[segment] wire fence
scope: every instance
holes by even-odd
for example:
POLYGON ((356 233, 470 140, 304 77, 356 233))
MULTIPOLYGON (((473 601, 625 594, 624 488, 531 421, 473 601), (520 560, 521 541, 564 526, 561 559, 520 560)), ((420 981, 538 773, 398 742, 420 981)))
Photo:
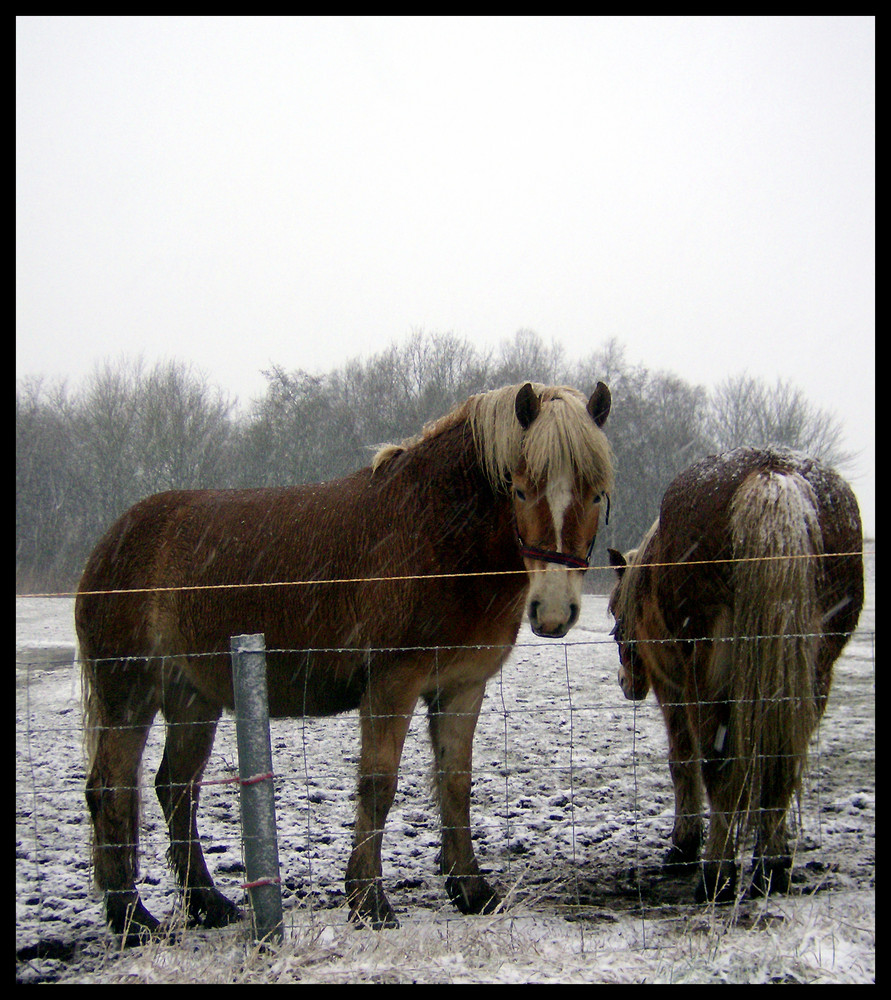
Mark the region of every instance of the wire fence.
MULTIPOLYGON (((667 876, 661 871, 674 811, 663 722, 655 701, 625 702, 616 682, 618 660, 603 599, 595 599, 595 613, 563 642, 539 641, 525 631, 501 673, 489 683, 475 738, 471 824, 482 869, 505 897, 505 910, 518 914, 555 914, 587 924, 628 916, 639 921, 690 919, 693 880, 689 875, 667 876)), ((69 942, 102 926, 102 908, 90 885, 90 827, 83 793, 86 774, 78 671, 69 658, 58 664, 44 658, 18 661, 17 718, 16 865, 17 951, 49 941, 69 942)), ((874 886, 875 802, 875 622, 866 621, 852 638, 838 663, 825 717, 814 738, 800 812, 792 816, 795 850, 794 893, 872 892, 874 886)), ((273 720, 272 742, 286 926, 345 922, 344 870, 350 853, 359 744, 356 712, 337 717, 273 720)), ((399 789, 384 836, 384 881, 402 923, 459 918, 447 898, 436 862, 441 830, 430 790, 430 754, 423 713, 415 714, 401 761, 399 789)), ((220 889, 243 905, 244 860, 239 835, 234 722, 223 717, 202 790, 199 828, 210 868, 220 889)), ((152 783, 162 752, 163 726, 154 726, 144 756, 140 894, 157 915, 174 912, 178 891, 164 861, 169 838, 152 783)))
MULTIPOLYGON (((586 595, 580 622, 564 641, 536 639, 525 625, 503 669, 489 684, 474 739, 471 816, 474 848, 485 875, 500 892, 512 939, 514 921, 561 920, 584 940, 603 928, 634 926, 613 945, 617 963, 663 939, 683 940, 702 909, 692 904, 694 874, 663 871, 675 809, 663 720, 656 701, 626 702, 617 683, 618 657, 605 597, 586 595)), ((73 656, 72 599, 17 601, 27 619, 17 631, 16 694, 16 910, 17 966, 65 965, 88 953, 108 955, 102 900, 92 888, 91 831, 84 795, 87 766, 79 665, 73 656)), ((792 896, 834 905, 843 924, 852 920, 838 901, 854 896, 873 914, 875 875, 875 647, 874 550, 866 558, 867 600, 860 623, 837 663, 825 714, 814 736, 800 806, 790 812, 794 861, 792 896)), ((292 939, 307 929, 335 929, 346 924, 345 868, 351 851, 359 745, 357 712, 337 716, 272 720, 272 750, 285 928, 292 939)), ((384 832, 383 873, 385 888, 402 924, 419 940, 433 928, 455 937, 464 920, 448 900, 438 863, 441 830, 431 785, 431 753, 423 711, 412 717, 399 771, 399 788, 384 832)), ((220 890, 244 908, 248 904, 238 798, 238 763, 234 719, 223 715, 202 785, 198 824, 209 868, 220 890)), ((163 752, 164 728, 159 716, 148 737, 141 774, 140 893, 150 912, 167 917, 178 912, 179 892, 166 862, 169 835, 153 785, 163 752)))

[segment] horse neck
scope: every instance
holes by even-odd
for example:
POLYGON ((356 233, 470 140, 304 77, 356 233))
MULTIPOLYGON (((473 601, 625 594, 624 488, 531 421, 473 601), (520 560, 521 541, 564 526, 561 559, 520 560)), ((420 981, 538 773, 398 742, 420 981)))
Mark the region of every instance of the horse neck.
POLYGON ((448 549, 458 561, 499 568, 512 568, 519 559, 509 492, 494 487, 484 472, 468 426, 459 424, 422 443, 403 456, 404 464, 398 474, 412 484, 415 494, 416 508, 425 530, 430 531, 432 538, 441 537, 445 542, 444 549, 448 549))

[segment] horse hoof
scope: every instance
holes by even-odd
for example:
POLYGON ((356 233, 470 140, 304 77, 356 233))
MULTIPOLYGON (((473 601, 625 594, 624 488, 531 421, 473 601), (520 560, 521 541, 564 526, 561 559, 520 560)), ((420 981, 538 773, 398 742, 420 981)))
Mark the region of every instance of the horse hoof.
POLYGON ((211 928, 220 928, 243 919, 243 915, 239 908, 214 887, 195 887, 188 890, 187 897, 187 909, 191 924, 211 928))
POLYGON ((137 892, 134 890, 121 892, 109 891, 106 895, 106 921, 112 932, 121 937, 122 944, 127 948, 147 944, 159 931, 161 924, 144 906, 137 892))
POLYGON ((699 855, 698 842, 695 848, 686 848, 673 844, 666 854, 662 865, 663 871, 667 874, 685 874, 691 871, 698 862, 699 855))
POLYGON ((752 880, 748 895, 756 898, 775 893, 785 894, 789 892, 791 887, 791 863, 789 859, 767 863, 763 859, 757 862, 752 874, 752 880))
POLYGON ((387 909, 374 911, 356 910, 350 912, 350 920, 360 926, 369 927, 373 930, 394 929, 400 926, 394 910, 387 903, 387 909))
POLYGON ((697 903, 713 903, 718 904, 732 902, 736 897, 737 871, 735 865, 730 863, 706 862, 703 866, 703 870, 695 891, 695 899, 697 903))
POLYGON ((447 894, 462 914, 486 914, 494 912, 500 904, 500 899, 484 877, 477 875, 471 876, 448 876, 445 885, 447 894))
POLYGON ((399 921, 379 882, 375 881, 372 885, 361 888, 352 882, 347 884, 347 893, 350 905, 350 920, 361 926, 367 926, 374 930, 390 929, 399 927, 399 921))

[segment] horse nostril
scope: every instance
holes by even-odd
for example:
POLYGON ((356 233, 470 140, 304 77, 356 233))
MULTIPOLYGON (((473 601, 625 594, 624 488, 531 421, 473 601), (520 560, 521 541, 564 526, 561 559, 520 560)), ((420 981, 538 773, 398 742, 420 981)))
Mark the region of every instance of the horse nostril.
POLYGON ((570 605, 570 611, 569 622, 570 626, 574 624, 577 620, 579 616, 580 611, 580 607, 577 603, 573 602, 570 605))
POLYGON ((528 611, 530 620, 536 621, 538 617, 538 610, 540 606, 540 601, 536 600, 532 600, 529 605, 529 609, 528 611))

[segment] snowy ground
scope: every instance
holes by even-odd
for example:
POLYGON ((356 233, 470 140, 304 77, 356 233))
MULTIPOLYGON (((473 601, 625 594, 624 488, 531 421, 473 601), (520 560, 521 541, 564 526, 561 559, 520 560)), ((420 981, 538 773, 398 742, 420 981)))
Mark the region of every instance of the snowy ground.
MULTIPOLYGON (((16 599, 16 937, 18 982, 626 982, 874 982, 875 973, 875 643, 874 558, 868 560, 868 606, 840 662, 826 715, 814 743, 802 811, 792 895, 711 910, 691 905, 690 879, 665 877, 658 868, 671 826, 673 803, 661 718, 652 696, 639 706, 624 700, 616 682, 617 659, 604 597, 587 597, 581 622, 563 644, 538 640, 525 628, 502 677, 491 682, 475 742, 473 818, 478 858, 506 899, 501 913, 464 918, 449 904, 436 871, 437 827, 427 784, 429 761, 423 715, 418 712, 406 743, 396 804, 390 814, 384 846, 384 877, 402 927, 378 933, 354 928, 346 920, 342 879, 349 852, 358 739, 356 718, 276 721, 272 726, 279 842, 287 932, 284 946, 273 953, 257 953, 241 925, 221 931, 187 930, 168 942, 120 952, 103 925, 101 903, 90 887, 89 827, 83 795, 80 696, 70 599, 16 599)), ((205 789, 198 819, 210 865, 220 888, 242 904, 237 791, 226 784, 205 789)), ((141 894, 158 917, 175 912, 175 888, 164 861, 166 831, 151 785, 160 755, 161 727, 155 724, 146 756, 141 894)), ((222 722, 206 778, 231 776, 237 770, 234 724, 222 722)))

